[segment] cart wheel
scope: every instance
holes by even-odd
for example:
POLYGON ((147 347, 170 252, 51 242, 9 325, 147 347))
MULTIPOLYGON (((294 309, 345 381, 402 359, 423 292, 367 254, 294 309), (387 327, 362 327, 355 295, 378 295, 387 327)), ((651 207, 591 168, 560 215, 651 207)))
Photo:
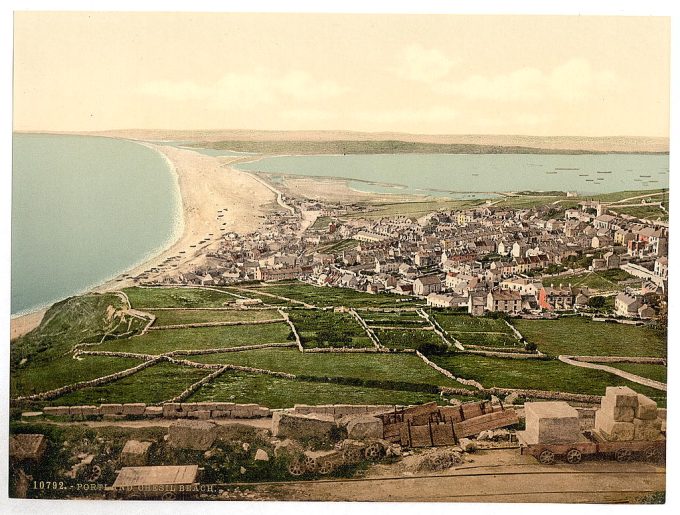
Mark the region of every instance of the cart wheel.
POLYGON ((615 457, 617 461, 621 462, 625 462, 630 461, 632 457, 632 453, 630 449, 629 449, 621 448, 623 449, 618 449, 615 453, 615 457))
POLYGON ((87 476, 87 480, 90 482, 95 482, 101 477, 102 471, 100 467, 101 466, 95 465, 89 470, 89 472, 87 476))
POLYGON ((316 458, 310 456, 306 456, 304 459, 303 464, 306 471, 310 472, 314 472, 317 470, 318 464, 316 458))
POLYGON ((642 451, 643 456, 646 460, 650 461, 654 461, 659 460, 661 456, 661 452, 660 451, 657 447, 648 447, 642 451))
POLYGON ((298 457, 289 463, 288 468, 288 472, 293 476, 301 476, 305 471, 305 467, 302 461, 298 457))
POLYGON ((354 447, 348 447, 343 450, 343 461, 347 464, 351 464, 359 462, 361 458, 361 454, 360 450, 354 447))
POLYGON ((567 462, 571 464, 577 464, 581 462, 582 460, 582 452, 577 449, 572 449, 567 452, 566 457, 567 462))
POLYGON ((176 493, 171 491, 167 491, 169 492, 165 492, 162 496, 161 499, 165 501, 171 501, 176 499, 177 497, 176 493))
POLYGON ((318 470, 318 472, 323 475, 326 475, 332 472, 334 467, 332 462, 329 460, 324 460, 319 463, 318 470))
POLYGON ((539 462, 545 465, 550 465, 554 464, 555 460, 555 455, 552 451, 548 450, 545 450, 540 453, 539 458, 539 462))
POLYGON ((367 459, 374 461, 379 459, 381 454, 382 449, 379 443, 372 443, 364 450, 364 454, 367 459))

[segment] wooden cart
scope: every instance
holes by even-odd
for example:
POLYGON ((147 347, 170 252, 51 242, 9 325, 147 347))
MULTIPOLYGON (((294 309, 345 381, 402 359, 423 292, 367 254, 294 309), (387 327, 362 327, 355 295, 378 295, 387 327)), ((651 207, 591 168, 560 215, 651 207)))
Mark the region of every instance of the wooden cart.
POLYGON ((517 433, 520 446, 520 453, 532 455, 541 463, 545 465, 553 465, 558 457, 571 464, 577 464, 581 462, 584 456, 595 456, 608 459, 613 458, 620 462, 626 462, 636 457, 651 461, 655 461, 663 458, 665 454, 665 439, 662 435, 659 440, 653 441, 634 440, 630 441, 607 441, 596 431, 584 431, 578 441, 566 444, 548 444, 528 442, 523 431, 517 433))

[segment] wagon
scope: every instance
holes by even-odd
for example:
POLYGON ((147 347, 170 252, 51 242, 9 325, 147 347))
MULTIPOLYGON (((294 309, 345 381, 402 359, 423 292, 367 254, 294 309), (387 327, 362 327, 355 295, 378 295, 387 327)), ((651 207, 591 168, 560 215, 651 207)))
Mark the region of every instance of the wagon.
POLYGON ((545 465, 553 465, 558 457, 571 464, 577 464, 581 462, 584 456, 590 456, 611 459, 621 462, 629 461, 635 457, 651 461, 660 460, 665 454, 665 440, 663 436, 654 441, 639 440, 625 441, 607 441, 598 431, 584 431, 578 441, 564 444, 552 444, 528 442, 523 432, 517 432, 520 449, 520 454, 528 454, 535 457, 539 462, 545 465))
POLYGON ((385 453, 385 442, 376 439, 365 441, 345 440, 333 450, 325 451, 306 451, 293 457, 288 463, 288 472, 293 476, 300 476, 306 473, 317 473, 323 475, 329 474, 339 466, 356 464, 365 459, 371 461, 378 461, 385 453))

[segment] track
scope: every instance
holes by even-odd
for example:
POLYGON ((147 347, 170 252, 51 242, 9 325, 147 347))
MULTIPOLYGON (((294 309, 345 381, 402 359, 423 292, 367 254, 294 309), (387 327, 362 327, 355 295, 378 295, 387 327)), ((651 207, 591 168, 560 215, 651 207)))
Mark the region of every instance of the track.
POLYGON ((510 502, 630 502, 649 494, 665 490, 665 467, 642 462, 624 464, 605 461, 591 461, 575 466, 564 464, 547 467, 519 455, 514 451, 509 451, 498 460, 498 454, 480 456, 480 460, 489 464, 461 466, 443 473, 396 475, 360 478, 228 484, 216 486, 229 490, 235 486, 252 488, 259 498, 285 500, 371 501, 510 502))

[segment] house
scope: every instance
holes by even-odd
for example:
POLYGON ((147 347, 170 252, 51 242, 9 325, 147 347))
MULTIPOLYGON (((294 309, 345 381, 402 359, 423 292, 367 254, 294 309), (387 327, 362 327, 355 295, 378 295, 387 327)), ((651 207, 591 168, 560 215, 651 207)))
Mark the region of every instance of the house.
POLYGON ((628 293, 620 292, 615 299, 615 313, 620 316, 631 317, 636 317, 641 306, 641 302, 637 298, 627 294, 628 293))
POLYGON ((396 285, 396 286, 393 291, 393 293, 403 295, 412 295, 413 293, 413 284, 411 283, 407 283, 401 282, 396 285))
POLYGON ((538 303, 540 308, 550 311, 559 310, 568 310, 573 308, 574 297, 571 286, 563 287, 561 284, 556 288, 551 285, 540 289, 538 297, 538 303))
POLYGON ((668 257, 660 257, 655 260, 654 269, 654 275, 663 279, 668 279, 668 257))
POLYGON ((468 314, 475 316, 483 316, 486 306, 487 299, 486 301, 487 294, 483 291, 471 291, 468 295, 468 314))
POLYGON ((418 277, 414 282, 413 291, 415 295, 424 296, 441 291, 442 284, 441 280, 438 275, 435 274, 431 275, 418 277))
POLYGON ((537 296, 538 292, 542 286, 540 282, 532 279, 512 277, 501 282, 499 287, 503 290, 517 291, 522 295, 530 295, 537 296))
POLYGON ((427 296, 427 306, 450 308, 454 308, 466 304, 468 299, 464 296, 446 294, 432 293, 427 296))
POLYGON ((493 290, 488 293, 486 299, 486 310, 494 312, 517 313, 521 311, 522 296, 519 292, 508 290, 493 290))
POLYGON ((651 307, 647 304, 643 304, 638 310, 638 316, 643 319, 648 319, 652 318, 656 315, 656 311, 651 307))

